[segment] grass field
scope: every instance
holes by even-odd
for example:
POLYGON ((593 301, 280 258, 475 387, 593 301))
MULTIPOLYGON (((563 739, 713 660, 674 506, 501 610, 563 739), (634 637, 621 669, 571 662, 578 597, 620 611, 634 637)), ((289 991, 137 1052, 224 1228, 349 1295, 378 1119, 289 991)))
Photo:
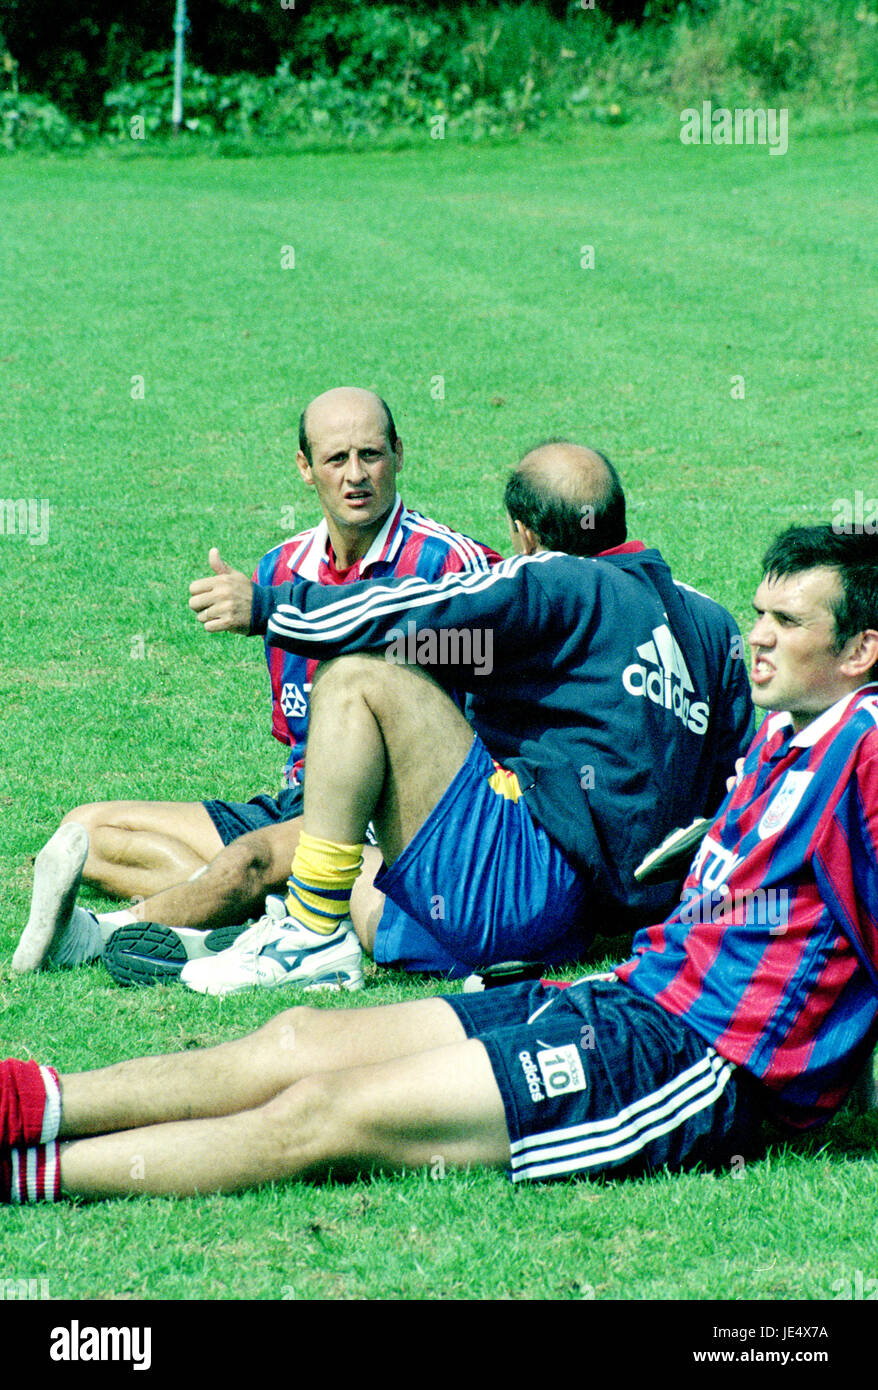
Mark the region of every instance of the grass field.
MULTIPOLYGON (((0 780, 0 991, 3 1055, 32 1055, 68 1070, 217 1040, 251 1029, 289 1001, 266 995, 207 1000, 174 987, 158 992, 120 991, 99 968, 13 980, 7 963, 27 910, 33 856, 65 811, 83 801, 116 798, 241 798, 274 788, 284 755, 268 734, 267 687, 259 642, 203 634, 185 605, 188 580, 204 573, 210 544, 242 569, 316 513, 293 471, 298 410, 332 384, 372 385, 391 401, 407 449, 403 494, 415 506, 507 550, 500 496, 506 472, 528 445, 554 434, 600 446, 619 465, 629 496, 632 533, 661 548, 680 577, 714 594, 745 624, 763 545, 786 522, 830 520, 834 498, 874 494, 876 262, 875 132, 799 139, 781 159, 760 148, 687 148, 671 137, 599 128, 573 142, 315 155, 233 160, 89 157, 53 161, 15 157, 0 164, 4 309, 0 356, 0 495, 48 502, 47 535, 0 534, 0 686, 4 754, 0 780), (295 268, 282 269, 283 248, 293 246, 295 268)), ((0 1279, 45 1277, 56 1298, 290 1298, 833 1299, 877 1276, 875 1121, 842 1116, 814 1141, 768 1152, 738 1173, 518 1190, 495 1174, 410 1175, 321 1188, 293 1186, 180 1203, 159 1198, 14 1211, 0 1221, 0 1279)), ((357 1005, 429 993, 425 983, 373 971, 357 1005)))

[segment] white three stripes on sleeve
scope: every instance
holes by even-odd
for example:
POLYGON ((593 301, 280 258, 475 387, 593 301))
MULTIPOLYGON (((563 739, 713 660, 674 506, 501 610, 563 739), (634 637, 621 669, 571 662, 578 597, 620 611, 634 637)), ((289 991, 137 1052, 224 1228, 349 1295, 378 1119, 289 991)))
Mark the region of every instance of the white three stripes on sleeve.
POLYGON ((343 640, 355 634, 360 627, 390 613, 401 619, 411 610, 433 604, 441 599, 476 594, 514 576, 522 566, 556 558, 550 551, 536 556, 520 556, 500 563, 485 573, 450 574, 433 583, 414 576, 404 579, 391 589, 373 580, 368 592, 342 597, 310 614, 293 604, 280 605, 268 621, 268 631, 297 640, 310 640, 316 643, 343 640))

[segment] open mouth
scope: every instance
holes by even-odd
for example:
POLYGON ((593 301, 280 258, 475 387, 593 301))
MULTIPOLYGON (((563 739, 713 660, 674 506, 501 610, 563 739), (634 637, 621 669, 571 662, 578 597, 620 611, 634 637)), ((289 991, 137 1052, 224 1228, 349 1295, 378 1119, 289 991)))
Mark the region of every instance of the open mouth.
POLYGON ((751 669, 751 678, 755 684, 762 684, 768 681, 774 675, 774 668, 762 658, 757 658, 753 663, 751 669))

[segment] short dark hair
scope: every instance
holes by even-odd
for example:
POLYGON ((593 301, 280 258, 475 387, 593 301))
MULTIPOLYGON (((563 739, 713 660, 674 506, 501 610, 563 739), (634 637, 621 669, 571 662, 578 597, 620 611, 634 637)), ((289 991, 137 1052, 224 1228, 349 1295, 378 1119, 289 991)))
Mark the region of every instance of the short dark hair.
MULTIPOLYGON (((383 409, 386 417, 386 427, 387 441, 391 451, 395 452, 398 444, 398 436, 395 424, 390 408, 383 398, 376 397, 383 409)), ((309 465, 312 463, 311 445, 307 433, 305 421, 307 407, 300 413, 299 424, 299 449, 304 454, 309 465)))
POLYGON ((763 556, 763 573, 768 579, 781 578, 820 567, 833 568, 839 573, 843 595, 832 607, 837 652, 852 637, 867 629, 878 630, 878 535, 839 532, 830 524, 815 526, 791 526, 773 541, 763 556))
MULTIPOLYGON (((546 549, 590 557, 624 543, 627 537, 625 497, 618 471, 603 454, 593 450, 606 466, 609 480, 604 496, 576 499, 546 486, 526 469, 517 468, 509 477, 504 494, 504 505, 510 517, 532 530, 546 549)), ((562 444, 567 441, 551 440, 546 444, 562 444)))

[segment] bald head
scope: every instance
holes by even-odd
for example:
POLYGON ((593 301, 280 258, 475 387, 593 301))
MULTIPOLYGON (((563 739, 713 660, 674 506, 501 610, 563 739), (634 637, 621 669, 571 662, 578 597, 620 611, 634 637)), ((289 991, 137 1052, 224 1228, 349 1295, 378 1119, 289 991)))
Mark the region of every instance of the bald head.
POLYGON ((338 387, 329 390, 314 398, 303 410, 299 423, 299 447, 310 465, 312 461, 312 440, 319 435, 354 422, 358 427, 377 428, 383 433, 390 451, 396 451, 398 439, 396 428, 389 406, 377 393, 356 387, 338 387))
POLYGON ((548 490, 574 503, 586 500, 591 504, 606 498, 614 485, 606 459, 599 453, 586 447, 561 441, 553 441, 539 446, 530 452, 521 460, 517 471, 525 475, 531 485, 548 490))
POLYGON ((505 495, 505 504, 511 519, 533 534, 542 548, 589 556, 623 543, 627 535, 625 520, 625 499, 617 471, 606 457, 595 450, 568 442, 552 440, 540 445, 526 454, 509 479, 505 495))

